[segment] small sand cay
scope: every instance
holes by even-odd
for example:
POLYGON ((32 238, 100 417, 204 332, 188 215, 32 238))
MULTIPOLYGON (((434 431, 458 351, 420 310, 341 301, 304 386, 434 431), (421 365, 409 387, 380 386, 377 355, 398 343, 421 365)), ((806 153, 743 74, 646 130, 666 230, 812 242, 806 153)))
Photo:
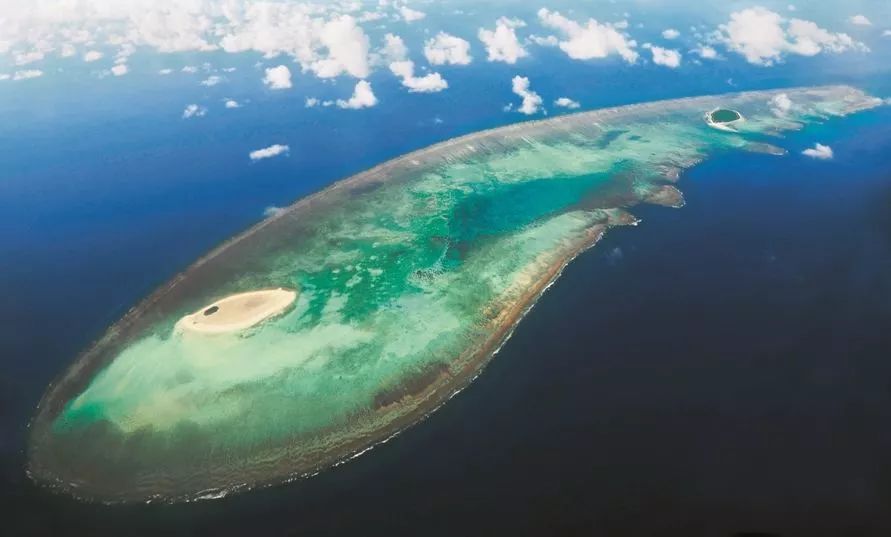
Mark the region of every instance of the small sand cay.
POLYGON ((716 108, 705 115, 705 119, 708 125, 719 130, 731 132, 738 132, 736 125, 746 121, 741 113, 735 110, 724 108, 716 108))
POLYGON ((246 329, 282 312, 290 306, 296 299, 298 295, 297 291, 288 289, 278 288, 240 293, 226 297, 180 319, 176 325, 177 330, 207 334, 215 334, 235 332, 246 329))

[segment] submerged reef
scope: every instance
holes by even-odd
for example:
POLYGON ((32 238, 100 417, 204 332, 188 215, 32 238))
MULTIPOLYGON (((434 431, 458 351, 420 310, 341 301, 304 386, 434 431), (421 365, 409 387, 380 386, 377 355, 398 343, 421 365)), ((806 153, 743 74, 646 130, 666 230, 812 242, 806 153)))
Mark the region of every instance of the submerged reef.
POLYGON ((591 246, 611 227, 638 222, 627 210, 640 202, 682 207, 684 198, 674 184, 683 170, 716 153, 737 150, 782 154, 782 150, 764 141, 770 136, 880 104, 854 87, 831 86, 680 99, 579 113, 474 133, 413 152, 329 186, 223 244, 136 306, 85 353, 48 389, 31 424, 28 471, 35 480, 79 497, 101 501, 180 501, 219 496, 230 491, 278 483, 314 473, 360 453, 425 417, 475 378, 539 296, 573 258, 591 246), (281 303, 250 303, 250 311, 229 322, 230 297, 267 289, 277 290, 281 303), (712 129, 702 117, 715 109, 736 109, 747 121, 734 123, 734 132, 712 129), (780 114, 770 101, 782 92, 793 104, 780 114), (205 330, 176 328, 183 318, 205 330))

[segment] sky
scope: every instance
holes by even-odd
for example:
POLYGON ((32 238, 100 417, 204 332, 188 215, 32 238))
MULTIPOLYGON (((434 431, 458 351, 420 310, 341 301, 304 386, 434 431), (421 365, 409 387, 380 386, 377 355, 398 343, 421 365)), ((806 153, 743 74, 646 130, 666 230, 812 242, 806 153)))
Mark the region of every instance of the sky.
MULTIPOLYGON (((0 0, 0 81, 3 93, 29 92, 38 78, 58 88, 73 77, 88 78, 97 84, 137 74, 161 77, 193 75, 195 84, 210 87, 250 80, 257 91, 292 91, 298 77, 327 83, 305 98, 305 106, 359 110, 384 104, 375 92, 376 78, 391 76, 401 85, 400 99, 411 99, 413 95, 448 91, 452 85, 446 72, 498 63, 516 67, 518 73, 504 82, 515 96, 505 107, 529 117, 556 108, 576 108, 578 102, 570 95, 549 96, 547 101, 535 91, 535 80, 523 80, 523 64, 552 49, 577 62, 654 66, 669 70, 690 66, 713 68, 712 64, 738 58, 758 69, 782 67, 789 58, 831 56, 862 57, 891 42, 891 7, 882 1, 776 3, 772 2, 662 2, 654 0, 599 2, 546 1, 536 4, 504 1, 488 3, 381 0, 329 2, 226 0, 0 0)), ((197 119, 220 107, 216 104, 183 102, 181 119, 197 119)), ((221 107, 227 111, 241 108, 245 103, 228 97, 221 107)))

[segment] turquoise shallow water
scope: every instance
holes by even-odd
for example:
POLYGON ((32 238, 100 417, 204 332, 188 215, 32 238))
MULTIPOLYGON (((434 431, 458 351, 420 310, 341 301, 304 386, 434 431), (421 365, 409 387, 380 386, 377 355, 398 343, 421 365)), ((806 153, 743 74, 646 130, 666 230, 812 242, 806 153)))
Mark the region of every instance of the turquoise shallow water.
POLYGON ((752 93, 635 106, 577 115, 473 135, 403 157, 305 201, 206 258, 175 283, 152 297, 115 328, 50 392, 36 423, 31 453, 35 474, 84 495, 115 499, 194 496, 205 490, 272 482, 322 467, 382 439, 429 412, 474 376, 522 312, 567 260, 594 242, 610 226, 635 222, 624 209, 643 201, 678 206, 684 201, 672 183, 680 171, 713 154, 730 150, 771 151, 763 142, 778 133, 879 104, 855 89, 835 87, 752 93), (209 337, 175 332, 174 325, 181 316, 230 293, 277 286, 293 287, 302 291, 292 311, 242 334, 209 337), (703 114, 717 106, 732 106, 746 117, 738 135, 707 127, 703 114), (789 111, 777 111, 773 98, 784 92, 795 105, 789 111))

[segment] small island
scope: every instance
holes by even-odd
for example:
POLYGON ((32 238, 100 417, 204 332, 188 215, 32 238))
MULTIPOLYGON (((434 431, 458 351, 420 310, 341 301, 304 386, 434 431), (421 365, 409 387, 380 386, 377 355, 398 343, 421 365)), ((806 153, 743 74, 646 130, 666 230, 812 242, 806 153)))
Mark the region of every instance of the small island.
POLYGON ((176 325, 177 330, 209 334, 215 334, 241 331, 258 324, 267 319, 283 312, 296 300, 298 293, 293 290, 279 288, 246 292, 228 296, 191 314, 184 316, 176 325))
POLYGON ((705 120, 712 127, 721 130, 733 132, 738 132, 736 125, 745 121, 745 119, 741 113, 735 110, 724 108, 717 108, 706 114, 705 120))

